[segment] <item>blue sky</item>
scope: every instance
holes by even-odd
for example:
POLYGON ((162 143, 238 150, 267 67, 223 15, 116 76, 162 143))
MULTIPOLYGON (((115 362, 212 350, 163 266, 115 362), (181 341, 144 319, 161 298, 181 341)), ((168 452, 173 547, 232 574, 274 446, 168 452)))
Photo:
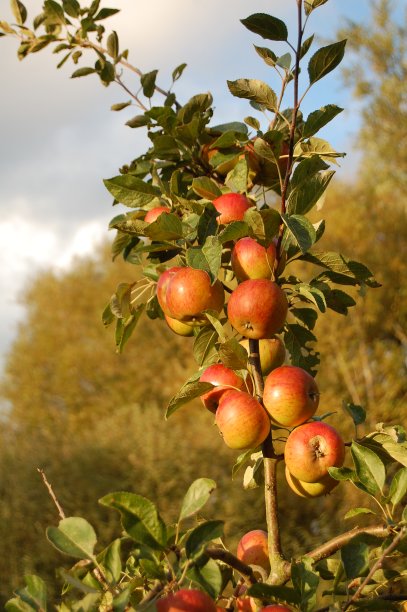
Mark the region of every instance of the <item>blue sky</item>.
MULTIPOLYGON (((3 298, 0 305, 0 361, 15 334, 16 325, 24 314, 18 298, 38 270, 50 267, 66 269, 76 254, 90 253, 95 242, 108 236, 106 226, 113 214, 110 197, 103 187, 102 179, 117 174, 118 168, 142 152, 146 142, 141 130, 133 130, 123 125, 138 109, 127 109, 120 113, 111 113, 110 104, 129 99, 115 86, 104 89, 94 76, 73 80, 68 79, 74 67, 66 64, 62 70, 56 71, 56 56, 46 50, 19 62, 16 57, 16 41, 1 38, 0 49, 3 88, 0 103, 0 292, 3 298)), ((201 3, 190 0, 114 0, 101 4, 122 9, 120 14, 105 24, 119 33, 122 48, 130 49, 129 60, 143 71, 160 69, 159 83, 166 89, 172 69, 186 61, 189 66, 175 88, 180 100, 185 101, 195 93, 211 91, 215 101, 215 123, 240 119, 254 112, 247 102, 231 97, 225 81, 242 77, 259 78, 277 86, 273 73, 254 52, 253 45, 276 47, 244 28, 238 20, 256 12, 267 12, 287 21, 291 40, 295 40, 294 27, 295 0, 207 0, 201 3)), ((349 153, 338 174, 343 177, 354 172, 358 159, 352 143, 360 122, 359 109, 341 82, 340 73, 336 71, 316 85, 304 101, 304 114, 331 102, 347 109, 320 136, 327 138, 337 150, 345 150, 349 153)), ((331 0, 314 12, 308 27, 308 35, 315 31, 324 44, 336 40, 336 30, 349 18, 355 21, 366 21, 369 13, 370 0, 331 0)), ((42 1, 27 0, 26 5, 32 16, 40 12, 42 1)), ((11 20, 7 5, 1 4, 0 19, 11 20)), ((406 0, 395 0, 397 11, 406 7, 406 0)), ((131 74, 127 82, 131 87, 135 82, 131 74)))

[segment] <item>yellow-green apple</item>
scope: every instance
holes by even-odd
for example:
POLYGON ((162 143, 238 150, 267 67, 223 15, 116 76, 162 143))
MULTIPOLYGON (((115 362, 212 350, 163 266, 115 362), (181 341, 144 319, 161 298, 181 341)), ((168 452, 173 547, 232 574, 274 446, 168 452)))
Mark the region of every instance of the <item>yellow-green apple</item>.
POLYGON ((285 474, 287 482, 292 491, 301 497, 308 498, 316 498, 330 493, 339 483, 339 481, 335 480, 328 474, 319 481, 310 483, 299 480, 292 475, 286 467, 285 474))
POLYGON ((337 431, 333 427, 322 421, 314 421, 299 426, 290 433, 285 444, 284 455, 287 468, 294 477, 302 481, 310 483, 318 482, 327 475, 329 467, 341 467, 343 463, 345 455, 345 446, 343 440, 337 431))
POLYGON ((270 571, 269 553, 268 546, 268 535, 266 531, 259 529, 248 531, 238 542, 236 557, 244 563, 248 565, 254 565, 262 567, 266 572, 270 571))
POLYGON ((199 380, 202 382, 208 382, 216 386, 200 397, 205 407, 212 412, 216 413, 222 395, 233 388, 240 390, 251 390, 252 386, 248 379, 247 384, 250 386, 246 386, 246 381, 233 370, 221 364, 213 364, 204 370, 199 380))
POLYGON ((155 602, 156 606, 158 612, 216 612, 216 606, 214 601, 205 593, 196 589, 182 589, 177 592, 160 599, 155 602))
POLYGON ((276 257, 276 247, 273 242, 266 248, 250 237, 245 237, 238 240, 232 250, 231 257, 231 265, 236 277, 240 281, 251 279, 270 279, 273 274, 273 269, 276 257))
POLYGON ((227 308, 228 319, 232 326, 245 337, 254 339, 271 338, 283 325, 287 316, 288 304, 284 291, 273 281, 266 279, 250 279, 240 283, 230 296, 227 308))
POLYGON ((193 326, 178 320, 172 318, 165 314, 164 315, 165 321, 170 329, 178 335, 186 337, 190 337, 194 335, 194 328, 193 326))
MULTIPOLYGON (((281 339, 276 336, 268 339, 259 339, 259 351, 261 368, 263 376, 267 376, 270 372, 284 363, 286 355, 286 352, 284 344, 281 339)), ((246 337, 239 342, 246 350, 249 356, 250 354, 249 341, 246 337)))
POLYGON ((167 307, 166 296, 168 285, 171 279, 175 274, 177 272, 182 269, 180 266, 174 266, 164 271, 160 276, 157 282, 156 291, 157 298, 162 310, 163 310, 164 314, 170 316, 169 308, 167 307))
POLYGON ((243 220, 244 214, 254 204, 245 195, 231 192, 223 194, 212 201, 213 205, 220 214, 217 218, 218 224, 226 224, 235 221, 239 221, 243 220))
POLYGON ((170 277, 166 290, 166 295, 165 299, 169 316, 176 319, 186 322, 193 322, 198 324, 207 321, 202 311, 209 310, 220 312, 224 304, 225 299, 223 286, 221 282, 217 279, 213 285, 206 271, 189 267, 183 267, 170 277))
POLYGON ((161 207, 156 207, 148 211, 144 219, 145 222, 150 223, 156 221, 159 216, 164 213, 169 213, 171 212, 169 208, 168 207, 160 206, 161 207))
POLYGON ((223 437, 224 441, 229 448, 238 449, 247 449, 256 447, 264 441, 269 433, 270 429, 270 420, 267 413, 258 401, 251 394, 241 391, 231 390, 225 392, 221 398, 216 413, 215 421, 223 437))
POLYGON ((319 393, 317 385, 314 379, 310 374, 300 367, 288 365, 284 365, 273 370, 267 377, 265 382, 263 399, 264 405, 270 416, 273 424, 285 427, 293 427, 302 424, 314 415, 317 409, 319 402, 319 393))

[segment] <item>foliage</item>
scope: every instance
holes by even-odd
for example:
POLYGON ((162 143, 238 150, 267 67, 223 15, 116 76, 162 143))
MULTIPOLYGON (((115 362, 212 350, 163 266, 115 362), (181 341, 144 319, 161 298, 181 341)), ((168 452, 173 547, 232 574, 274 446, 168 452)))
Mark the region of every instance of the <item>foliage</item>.
MULTIPOLYGON (((237 285, 231 258, 234 242, 248 236, 264 247, 275 244, 276 255, 269 282, 283 290, 290 310, 286 322, 274 330, 282 335, 292 364, 316 375, 320 357, 315 348, 315 321, 329 309, 345 317, 356 304, 355 296, 379 285, 369 268, 352 257, 321 247, 326 221, 312 218, 334 174, 329 168, 342 155, 316 134, 343 110, 332 103, 303 117, 300 108, 309 89, 341 63, 347 41, 343 39, 318 49, 307 60, 306 86, 300 91, 300 67, 311 48, 313 37, 303 40, 308 17, 328 0, 298 0, 297 46, 291 44, 286 24, 277 17, 256 13, 241 21, 246 28, 267 40, 285 42, 294 54, 277 55, 267 47, 256 47, 257 54, 281 77, 280 95, 266 82, 244 78, 227 82, 232 96, 247 99, 260 118, 250 116, 241 122, 210 126, 213 111, 211 94, 197 94, 182 106, 171 91, 165 92, 156 85, 157 70, 144 74, 128 64, 128 51, 121 52, 117 32, 109 33, 103 48, 104 26, 99 23, 117 10, 101 8, 98 0, 85 9, 75 0, 45 0, 42 13, 34 19, 32 30, 25 26, 27 12, 19 0, 11 2, 17 24, 0 23, 4 35, 20 37, 19 59, 56 42, 55 52, 67 52, 59 66, 70 58, 77 64, 83 50, 90 49, 98 56, 94 66, 77 68, 72 78, 97 74, 104 85, 116 82, 127 90, 120 72, 125 65, 140 75, 140 90, 130 95, 142 113, 126 122, 132 128, 146 128, 151 145, 145 153, 122 168, 120 174, 104 181, 115 202, 130 209, 114 217, 109 227, 117 231, 112 253, 138 268, 137 279, 120 283, 102 314, 105 326, 115 323, 115 341, 119 354, 146 316, 152 320, 164 318, 163 302, 157 294, 157 283, 165 271, 175 267, 202 272, 212 288, 222 286, 232 295, 237 285), (249 196, 246 213, 223 224, 216 205, 219 196, 231 193, 249 196), (161 205, 166 211, 150 223, 146 213, 161 205), (288 84, 293 88, 293 106, 283 109, 288 84), (163 105, 158 104, 156 93, 164 96, 163 105)), ((378 424, 373 432, 360 436, 359 428, 366 420, 365 408, 348 401, 343 407, 352 419, 355 431, 348 455, 348 464, 330 466, 330 479, 349 482, 379 508, 355 507, 345 517, 377 514, 377 522, 352 529, 288 560, 283 556, 277 510, 276 467, 284 456, 285 430, 272 422, 271 434, 262 439, 261 449, 252 447, 237 459, 238 467, 248 462, 243 484, 250 489, 259 486, 264 466, 266 516, 271 573, 247 565, 222 546, 223 521, 212 519, 191 520, 208 502, 216 484, 209 478, 195 480, 181 502, 177 519, 164 521, 155 503, 137 494, 120 491, 102 496, 100 504, 120 512, 122 536, 97 553, 97 536, 91 524, 81 517, 65 516, 58 504, 61 521, 47 530, 47 537, 57 550, 80 561, 62 575, 65 585, 60 610, 155 610, 157 601, 183 584, 196 585, 232 610, 243 583, 259 604, 280 601, 302 611, 315 610, 322 586, 334 609, 398 609, 387 598, 404 576, 400 561, 405 551, 406 513, 403 503, 407 488, 407 432, 399 425, 378 424)), ((252 382, 254 394, 262 400, 263 383, 258 356, 260 335, 250 337, 250 355, 244 356, 227 310, 208 307, 185 319, 193 329, 193 353, 198 367, 168 404, 167 416, 213 387, 198 380, 204 368, 219 361, 252 382)), ((32 574, 6 605, 7 610, 41 610, 47 608, 45 582, 32 574)), ((173 70, 173 83, 182 75, 184 64, 173 70)), ((311 424, 329 418, 331 412, 311 418, 311 424)), ((128 103, 119 103, 113 110, 122 110, 128 103)))

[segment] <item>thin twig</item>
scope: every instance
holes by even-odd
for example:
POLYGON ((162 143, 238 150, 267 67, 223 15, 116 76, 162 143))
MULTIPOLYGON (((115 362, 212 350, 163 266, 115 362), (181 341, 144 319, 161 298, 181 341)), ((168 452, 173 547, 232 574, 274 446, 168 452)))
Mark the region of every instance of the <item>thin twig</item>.
POLYGON ((66 518, 65 514, 53 490, 51 485, 47 479, 47 478, 43 469, 39 468, 37 468, 37 470, 41 476, 44 483, 48 491, 50 496, 54 503, 58 511, 58 513, 61 519, 62 520, 66 518))

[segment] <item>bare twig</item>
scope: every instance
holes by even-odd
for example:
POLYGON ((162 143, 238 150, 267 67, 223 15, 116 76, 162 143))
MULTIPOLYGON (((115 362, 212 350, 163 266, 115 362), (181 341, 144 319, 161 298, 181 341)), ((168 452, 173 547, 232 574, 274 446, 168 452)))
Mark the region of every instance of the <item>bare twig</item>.
POLYGON ((305 556, 310 557, 316 562, 331 556, 349 542, 354 536, 362 534, 371 535, 380 538, 386 538, 390 533, 389 528, 382 525, 375 525, 377 526, 363 527, 357 527, 335 537, 313 550, 305 554, 305 556))
POLYGON ((50 496, 54 503, 58 511, 59 517, 60 515, 61 520, 66 518, 63 510, 53 490, 51 485, 47 479, 47 478, 43 469, 39 468, 37 468, 37 470, 41 476, 44 483, 48 491, 50 496))
POLYGON ((254 584, 258 582, 255 576, 252 568, 241 561, 234 555, 227 550, 222 548, 214 547, 207 547, 206 552, 210 558, 221 561, 227 565, 228 565, 240 573, 248 584, 254 584))

